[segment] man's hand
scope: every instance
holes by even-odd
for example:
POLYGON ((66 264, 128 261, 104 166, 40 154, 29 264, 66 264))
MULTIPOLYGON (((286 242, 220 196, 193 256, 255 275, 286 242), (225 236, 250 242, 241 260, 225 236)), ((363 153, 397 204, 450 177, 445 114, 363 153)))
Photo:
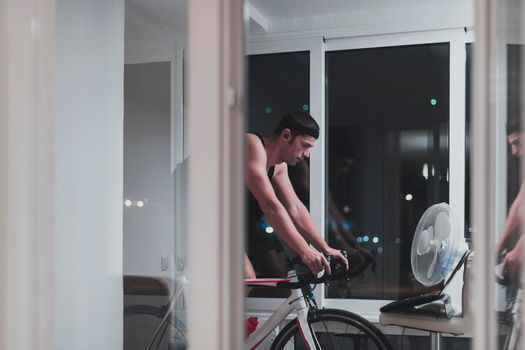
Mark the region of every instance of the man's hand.
POLYGON ((315 276, 324 269, 326 273, 331 274, 330 264, 329 263, 323 254, 318 252, 311 249, 309 249, 299 255, 299 256, 303 263, 307 266, 314 276, 315 276))
POLYGON ((522 257, 524 245, 524 240, 523 235, 515 245, 513 249, 505 255, 503 262, 502 269, 502 273, 504 277, 510 278, 514 278, 518 272, 521 268, 522 264, 522 257))
POLYGON ((521 267, 522 263, 522 255, 520 249, 516 249, 516 248, 507 253, 503 261, 502 269, 502 273, 505 277, 510 278, 514 278, 521 267))
POLYGON ((325 249, 325 253, 333 256, 331 258, 337 260, 345 266, 345 270, 349 270, 349 266, 348 259, 342 254, 340 250, 334 249, 330 247, 328 247, 325 249))

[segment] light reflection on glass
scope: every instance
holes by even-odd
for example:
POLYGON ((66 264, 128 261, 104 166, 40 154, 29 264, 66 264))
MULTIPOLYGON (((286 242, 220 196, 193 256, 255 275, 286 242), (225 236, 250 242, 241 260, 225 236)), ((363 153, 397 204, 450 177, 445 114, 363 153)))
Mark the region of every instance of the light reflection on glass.
POLYGON ((422 172, 422 176, 426 179, 428 180, 428 164, 425 163, 423 166, 422 172))

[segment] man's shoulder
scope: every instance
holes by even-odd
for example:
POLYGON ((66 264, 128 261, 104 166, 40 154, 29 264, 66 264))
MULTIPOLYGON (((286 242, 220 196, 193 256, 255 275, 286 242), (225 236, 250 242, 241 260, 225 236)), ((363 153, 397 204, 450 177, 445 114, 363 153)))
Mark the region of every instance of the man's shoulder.
POLYGON ((255 162, 253 161, 261 162, 261 164, 265 164, 267 155, 264 147, 261 141, 257 135, 248 133, 245 135, 246 151, 248 156, 247 159, 250 162, 255 162))
POLYGON ((259 136, 257 134, 253 133, 245 133, 245 138, 248 140, 258 140, 259 138, 259 136))
POLYGON ((264 149, 264 147, 260 139, 260 137, 256 134, 250 133, 246 133, 245 136, 246 143, 248 147, 253 148, 260 149, 258 148, 264 149))

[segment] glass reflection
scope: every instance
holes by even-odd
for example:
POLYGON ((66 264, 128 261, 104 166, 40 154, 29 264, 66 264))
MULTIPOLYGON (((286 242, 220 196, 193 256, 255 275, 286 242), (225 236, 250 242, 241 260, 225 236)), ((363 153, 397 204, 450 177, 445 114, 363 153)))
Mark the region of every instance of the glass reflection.
POLYGON ((522 232, 524 200, 525 190, 523 185, 520 164, 522 154, 521 99, 521 79, 522 49, 521 45, 511 44, 506 46, 507 62, 507 94, 506 105, 507 109, 506 132, 506 183, 499 184, 501 189, 506 188, 506 206, 508 210, 502 230, 497 234, 496 253, 497 258, 496 275, 496 309, 498 313, 497 321, 498 345, 500 349, 512 349, 521 347, 521 321, 522 315, 521 308, 522 292, 521 279, 523 260, 523 236, 522 232))
POLYGON ((124 349, 184 349, 188 347, 186 298, 187 294, 186 239, 188 216, 187 210, 188 164, 187 136, 188 132, 186 95, 185 91, 187 62, 183 57, 187 40, 187 0, 162 1, 125 0, 125 57, 124 78, 124 184, 123 247, 123 290, 124 294, 123 335, 124 349))

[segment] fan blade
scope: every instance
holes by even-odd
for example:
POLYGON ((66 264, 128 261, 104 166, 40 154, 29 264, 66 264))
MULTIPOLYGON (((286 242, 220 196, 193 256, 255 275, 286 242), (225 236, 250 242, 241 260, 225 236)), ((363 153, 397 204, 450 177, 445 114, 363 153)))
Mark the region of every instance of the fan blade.
POLYGON ((433 229, 434 228, 430 227, 429 228, 422 231, 417 243, 417 253, 418 255, 422 255, 426 254, 430 251, 431 247, 431 242, 430 242, 433 237, 433 229))
POLYGON ((438 241, 441 242, 445 240, 450 236, 451 232, 451 225, 449 216, 444 212, 440 212, 437 216, 434 224, 435 230, 435 235, 438 241))
POLYGON ((429 279, 430 280, 435 271, 436 264, 438 255, 438 251, 436 250, 435 250, 433 259, 431 262, 427 271, 427 279, 429 279))

